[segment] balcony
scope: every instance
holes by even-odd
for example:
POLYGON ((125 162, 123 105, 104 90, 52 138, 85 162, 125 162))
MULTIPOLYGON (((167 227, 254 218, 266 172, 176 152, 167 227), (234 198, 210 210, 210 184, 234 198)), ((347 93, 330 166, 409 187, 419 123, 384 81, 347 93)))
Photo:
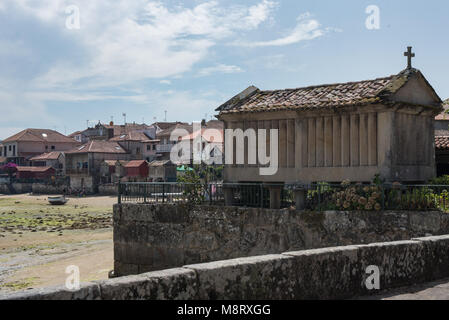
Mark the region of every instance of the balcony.
POLYGON ((158 144, 160 145, 156 145, 156 151, 159 152, 170 152, 172 148, 175 145, 173 144, 158 144))

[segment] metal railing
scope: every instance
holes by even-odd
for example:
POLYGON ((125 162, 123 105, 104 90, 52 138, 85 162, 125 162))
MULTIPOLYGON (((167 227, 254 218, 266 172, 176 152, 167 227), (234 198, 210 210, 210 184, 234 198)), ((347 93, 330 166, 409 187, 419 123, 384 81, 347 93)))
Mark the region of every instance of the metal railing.
POLYGON ((408 185, 386 184, 379 185, 365 184, 334 184, 322 183, 303 185, 305 184, 274 184, 252 183, 225 183, 193 184, 173 182, 153 182, 133 183, 127 182, 118 184, 118 203, 124 203, 128 202, 135 203, 185 203, 222 205, 226 204, 234 206, 270 208, 270 189, 277 189, 281 208, 295 206, 296 192, 300 191, 303 197, 305 209, 318 211, 331 210, 352 211, 356 210, 365 211, 398 210, 438 210, 449 211, 449 186, 429 185, 408 185))
POLYGON ((361 211, 402 210, 410 211, 449 210, 449 186, 433 185, 417 185, 383 184, 378 185, 368 184, 350 184, 348 185, 323 183, 310 185, 304 187, 305 195, 305 209, 322 211, 325 210, 361 211))

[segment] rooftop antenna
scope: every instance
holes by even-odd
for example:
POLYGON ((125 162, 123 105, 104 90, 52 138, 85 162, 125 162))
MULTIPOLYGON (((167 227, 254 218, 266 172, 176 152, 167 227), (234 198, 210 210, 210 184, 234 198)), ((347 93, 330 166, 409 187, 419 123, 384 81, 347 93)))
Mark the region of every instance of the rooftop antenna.
POLYGON ((124 123, 126 126, 126 113, 123 113, 122 115, 124 118, 124 123))
POLYGON ((167 122, 167 110, 163 111, 165 112, 165 116, 164 121, 167 122))

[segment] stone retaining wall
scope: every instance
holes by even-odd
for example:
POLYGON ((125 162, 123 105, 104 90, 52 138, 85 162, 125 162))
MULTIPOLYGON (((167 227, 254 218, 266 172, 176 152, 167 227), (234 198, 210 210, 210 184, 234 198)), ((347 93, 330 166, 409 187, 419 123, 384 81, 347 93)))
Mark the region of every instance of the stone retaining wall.
POLYGON ((116 184, 101 184, 103 185, 99 185, 99 194, 102 195, 117 195, 118 193, 118 185, 116 184))
POLYGON ((83 284, 76 293, 60 287, 41 289, 36 289, 7 296, 0 296, 0 299, 49 299, 53 300, 68 299, 180 299, 186 300, 197 299, 342 299, 380 293, 375 290, 367 290, 365 280, 370 275, 366 273, 367 266, 376 265, 380 271, 380 289, 384 290, 407 285, 441 279, 449 276, 449 236, 437 236, 396 242, 317 249, 243 258, 185 266, 181 268, 171 269, 83 284))
MULTIPOLYGON (((12 186, 17 194, 21 194, 28 193, 32 192, 32 184, 30 183, 13 183, 12 186)), ((0 194, 10 194, 10 191, 7 184, 0 184, 0 194)))
POLYGON ((277 210, 228 207, 197 206, 192 208, 180 205, 159 205, 119 204, 114 206, 114 272, 118 275, 127 275, 182 266, 188 264, 199 263, 250 256, 269 254, 278 254, 282 252, 336 246, 402 240, 431 235, 449 234, 449 215, 441 212, 304 212, 285 210, 277 210))
POLYGON ((33 194, 50 194, 48 195, 63 194, 65 189, 67 193, 68 187, 69 189, 68 185, 57 185, 59 186, 43 184, 36 183, 32 184, 32 190, 33 194))

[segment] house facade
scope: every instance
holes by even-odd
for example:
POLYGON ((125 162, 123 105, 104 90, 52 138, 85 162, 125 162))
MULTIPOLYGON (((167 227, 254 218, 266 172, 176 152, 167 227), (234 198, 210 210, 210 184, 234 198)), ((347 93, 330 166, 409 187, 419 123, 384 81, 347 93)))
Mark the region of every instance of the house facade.
POLYGON ((56 174, 60 176, 65 175, 65 156, 64 152, 54 151, 55 152, 44 153, 40 155, 33 157, 29 159, 29 162, 31 166, 42 167, 51 167, 56 170, 56 174))
POLYGON ((133 159, 137 160, 141 160, 152 161, 156 159, 157 155, 156 147, 161 140, 156 140, 151 138, 147 133, 138 131, 131 131, 126 134, 120 135, 109 140, 114 141, 120 144, 124 149, 128 151, 133 159))
POLYGON ((155 160, 149 164, 149 181, 154 182, 176 182, 177 176, 176 165, 169 160, 155 160))
POLYGON ((28 165, 31 158, 42 154, 58 151, 66 151, 74 148, 80 144, 73 139, 65 136, 54 130, 42 129, 26 129, 2 141, 0 145, 1 149, 0 157, 6 158, 6 162, 12 162, 21 165, 28 165))
POLYGON ((128 152, 120 146, 117 142, 97 140, 92 140, 86 144, 66 152, 66 173, 70 178, 70 185, 73 190, 85 190, 92 193, 98 193, 98 186, 101 181, 101 164, 106 160, 129 160, 130 156, 128 152))

